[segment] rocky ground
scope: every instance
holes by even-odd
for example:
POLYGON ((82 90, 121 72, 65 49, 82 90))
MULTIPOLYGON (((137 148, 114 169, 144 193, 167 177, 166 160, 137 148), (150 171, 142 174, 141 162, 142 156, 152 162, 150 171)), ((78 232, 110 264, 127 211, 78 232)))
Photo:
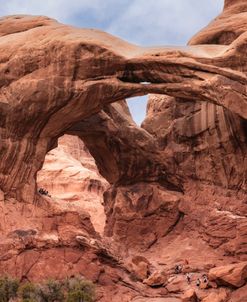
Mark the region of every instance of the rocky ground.
POLYGON ((187 194, 167 190, 154 183, 140 183, 126 187, 118 187, 117 192, 106 191, 102 202, 103 191, 110 185, 98 174, 93 159, 79 139, 67 135, 60 140, 58 147, 47 154, 43 169, 39 172, 38 184, 49 191, 51 197, 40 194, 34 204, 19 203, 13 199, 2 201, 1 222, 1 270, 24 280, 41 281, 48 276, 57 279, 80 274, 98 284, 97 295, 98 301, 225 301, 232 296, 231 301, 245 301, 247 290, 244 285, 247 279, 246 232, 246 195, 240 192, 235 196, 235 191, 193 181, 185 186, 187 194), (99 221, 104 225, 105 217, 102 213, 103 203, 106 209, 107 222, 104 235, 101 230, 99 221), (182 270, 176 274, 175 265, 180 265, 182 270), (207 277, 205 284, 202 280, 205 273, 207 277), (202 283, 197 284, 198 278, 202 283))
POLYGON ((48 278, 61 279, 79 274, 93 281, 97 288, 97 302, 247 302, 247 133, 246 58, 247 4, 242 0, 226 0, 223 13, 200 32, 183 48, 141 48, 98 31, 77 29, 60 24, 46 17, 18 16, 7 17, 0 20, 0 97, 0 133, 1 137, 0 154, 0 273, 17 277, 21 280, 40 281, 48 278), (125 98, 149 93, 147 116, 139 128, 132 119, 125 98), (40 194, 39 188, 47 190, 47 194, 40 194))

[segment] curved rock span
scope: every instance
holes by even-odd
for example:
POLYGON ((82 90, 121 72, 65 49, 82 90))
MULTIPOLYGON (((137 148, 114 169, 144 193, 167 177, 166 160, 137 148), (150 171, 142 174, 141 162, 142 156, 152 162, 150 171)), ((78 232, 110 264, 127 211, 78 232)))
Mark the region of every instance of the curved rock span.
POLYGON ((228 45, 195 45, 179 48, 141 48, 96 30, 84 30, 62 25, 53 20, 43 17, 16 16, 3 18, 0 25, 1 39, 1 135, 2 139, 1 150, 0 184, 3 191, 18 199, 27 200, 34 194, 35 177, 43 162, 45 155, 56 143, 57 138, 84 119, 101 110, 103 106, 127 97, 151 93, 160 93, 195 101, 199 100, 221 105, 242 118, 247 119, 246 98, 246 77, 244 64, 245 56, 246 33, 242 33, 228 45))
POLYGON ((0 177, 1 222, 0 269, 14 275, 22 279, 39 280, 48 276, 56 278, 80 274, 98 283, 98 301, 121 301, 155 301, 244 301, 246 296, 247 224, 247 62, 246 58, 247 38, 247 6, 245 1, 227 0, 221 15, 190 40, 188 46, 180 47, 145 48, 133 45, 98 30, 79 29, 64 25, 46 17, 12 16, 0 19, 0 177), (147 115, 140 128, 133 122, 125 98, 149 94, 147 115), (102 210, 92 213, 94 196, 90 200, 90 205, 86 206, 86 199, 81 192, 93 191, 99 205, 99 195, 104 193, 105 229, 103 234, 99 224, 94 230, 88 211, 95 226, 104 218, 102 210), (39 185, 47 187, 53 192, 51 197, 38 194, 36 180, 39 171, 39 185), (92 156, 99 172, 107 181, 98 176, 92 156), (79 137, 62 139, 63 134, 79 137), (69 190, 65 190, 67 178, 69 190), (72 203, 76 197, 77 205, 72 203))

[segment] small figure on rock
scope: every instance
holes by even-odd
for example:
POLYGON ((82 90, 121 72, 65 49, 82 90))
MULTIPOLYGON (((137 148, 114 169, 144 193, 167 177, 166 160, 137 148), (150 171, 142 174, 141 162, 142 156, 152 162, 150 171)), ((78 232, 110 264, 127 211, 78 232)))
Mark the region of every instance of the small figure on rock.
POLYGON ((38 191, 38 193, 42 194, 40 195, 45 195, 50 197, 52 196, 50 196, 48 191, 42 188, 41 187, 38 191))
POLYGON ((41 188, 37 191, 41 194, 43 194, 43 188, 41 188))
POLYGON ((200 286, 201 289, 205 289, 208 288, 209 284, 209 282, 208 278, 206 274, 203 274, 202 277, 202 282, 200 286))
POLYGON ((175 265, 175 270, 174 268, 175 274, 180 274, 182 271, 182 265, 175 265))
POLYGON ((204 283, 208 283, 208 278, 206 274, 203 274, 202 277, 202 279, 204 283))
POLYGON ((196 286, 199 287, 201 283, 201 280, 198 278, 196 282, 196 286))
POLYGON ((191 282, 192 276, 190 273, 186 273, 186 279, 188 284, 192 283, 191 282))

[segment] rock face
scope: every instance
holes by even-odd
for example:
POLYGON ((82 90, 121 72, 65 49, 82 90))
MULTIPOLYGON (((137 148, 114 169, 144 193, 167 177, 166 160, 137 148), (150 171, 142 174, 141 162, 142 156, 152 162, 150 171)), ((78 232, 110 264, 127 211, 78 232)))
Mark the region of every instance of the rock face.
POLYGON ((5 17, 0 20, 0 97, 0 181, 1 221, 0 270, 25 279, 38 280, 48 277, 61 278, 79 273, 98 284, 98 301, 181 301, 185 299, 193 301, 242 301, 246 295, 247 225, 247 117, 246 76, 247 6, 244 1, 226 1, 223 13, 192 39, 187 47, 141 48, 96 30, 82 30, 60 24, 46 17, 18 16, 5 17), (150 93, 146 119, 140 128, 133 121, 124 98, 150 93), (51 197, 37 194, 37 182, 51 193, 51 197), (102 198, 106 217, 103 215, 101 203, 102 198), (64 134, 75 136, 61 138, 64 134))
POLYGON ((149 248, 160 238, 168 234, 178 222, 181 217, 178 207, 181 195, 177 193, 168 192, 161 187, 153 184, 139 183, 135 185, 124 187, 119 186, 119 187, 108 190, 104 195, 105 205, 107 220, 105 231, 106 235, 114 238, 115 242, 119 241, 122 246, 124 242, 124 248, 129 251, 131 248, 145 250, 149 248))
POLYGON ((173 155, 183 172, 183 177, 189 179, 196 179, 202 181, 236 190, 242 189, 246 191, 246 164, 247 152, 246 143, 247 139, 246 134, 246 121, 220 106, 214 104, 202 102, 186 101, 182 99, 156 95, 149 96, 148 114, 142 125, 144 129, 156 136, 162 145, 161 148, 173 155))
POLYGON ((81 140, 75 136, 65 135, 58 140, 58 147, 50 151, 46 156, 42 170, 39 171, 37 179, 38 187, 46 188, 53 199, 63 200, 63 204, 68 201, 70 207, 79 208, 89 213, 90 214, 92 223, 97 231, 102 234, 104 229, 105 217, 103 203, 103 192, 107 189, 108 184, 104 178, 99 175, 98 171, 93 158, 89 153, 81 140))

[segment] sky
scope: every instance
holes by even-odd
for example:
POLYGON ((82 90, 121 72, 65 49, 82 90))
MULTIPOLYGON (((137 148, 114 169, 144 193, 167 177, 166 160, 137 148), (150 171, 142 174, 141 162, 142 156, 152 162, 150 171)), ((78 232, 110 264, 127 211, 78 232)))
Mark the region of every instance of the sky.
MULTIPOLYGON (((48 0, 44 1, 38 0, 0 0, 0 16, 20 14, 45 15, 58 20, 59 22, 85 28, 97 28, 117 36, 132 43, 144 46, 185 45, 192 36, 206 25, 221 12, 224 0, 118 0, 48 0)), ((139 125, 144 118, 146 109, 147 96, 134 98, 128 101, 128 103, 134 119, 139 125)))

